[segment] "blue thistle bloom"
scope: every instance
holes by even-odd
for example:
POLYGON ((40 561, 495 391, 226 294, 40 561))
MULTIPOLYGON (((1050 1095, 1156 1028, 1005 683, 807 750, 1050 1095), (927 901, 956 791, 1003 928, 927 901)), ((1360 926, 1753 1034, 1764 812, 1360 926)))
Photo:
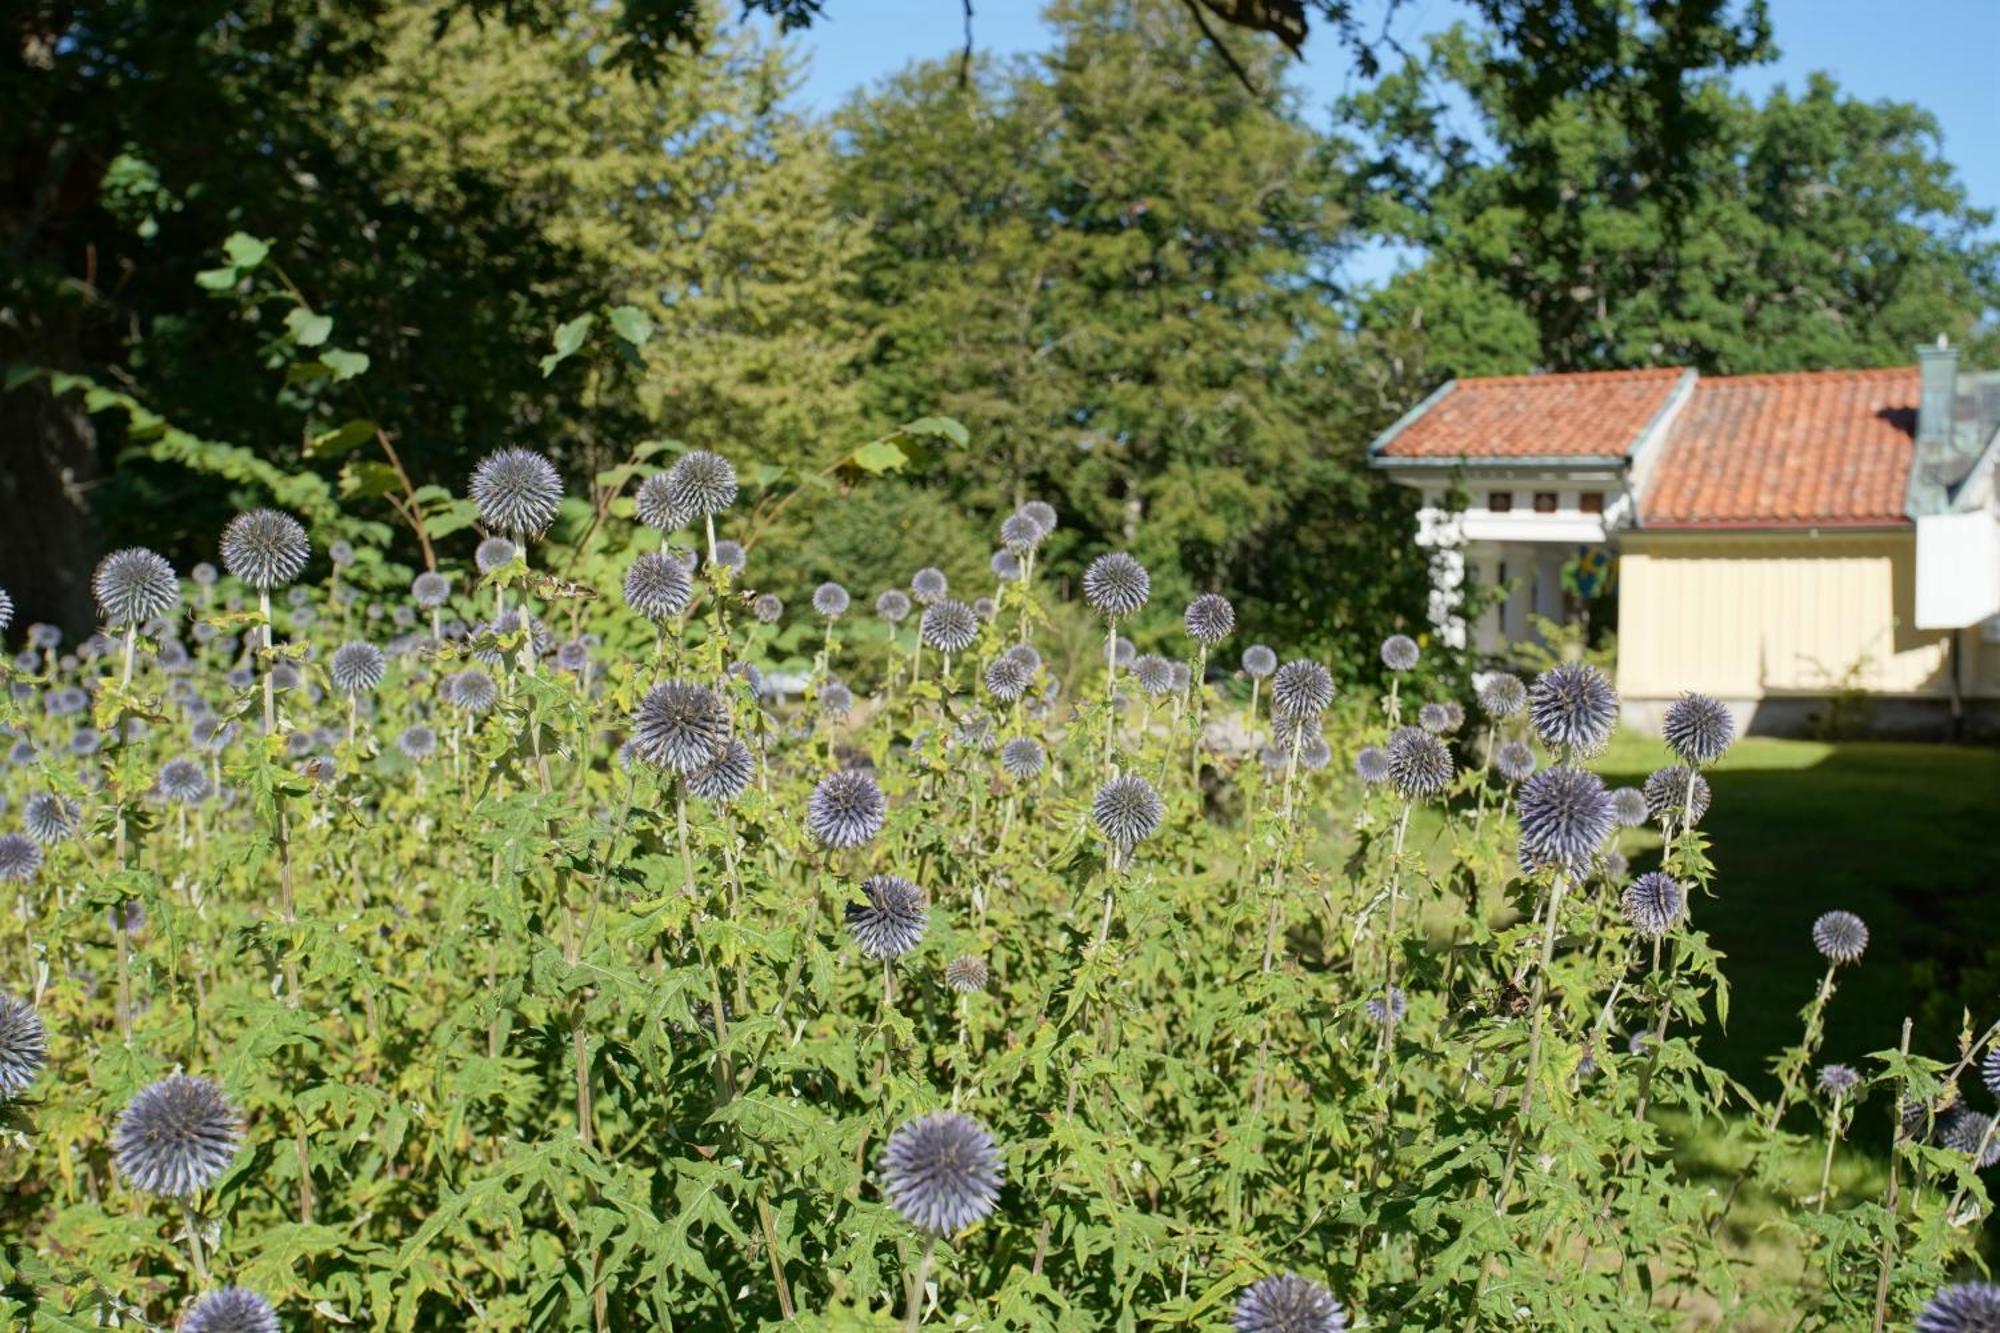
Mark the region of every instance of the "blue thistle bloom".
POLYGON ((1679 922, 1685 910, 1685 896, 1678 882, 1666 873, 1655 871, 1640 876, 1624 890, 1622 901, 1625 918, 1632 927, 1646 938, 1662 937, 1679 922))
POLYGON ((1491 675, 1480 688, 1478 697, 1481 708, 1489 718, 1498 719, 1513 716, 1525 706, 1527 699, 1527 690, 1517 676, 1502 672, 1491 675))
POLYGON ((1518 741, 1509 741, 1501 744, 1495 752, 1495 767, 1508 782, 1517 782, 1524 780, 1534 772, 1537 766, 1537 759, 1530 746, 1518 741))
POLYGON ((1407 1012, 1406 996, 1401 988, 1391 986, 1384 995, 1371 997, 1363 1005, 1364 1012, 1370 1021, 1378 1025, 1386 1023, 1392 1014, 1399 1023, 1407 1012))
POLYGON ((1615 820, 1621 827, 1639 827, 1647 822, 1650 812, 1643 790, 1631 787, 1620 787, 1611 792, 1612 807, 1615 820))
POLYGON ((978 637, 979 623, 973 611, 962 603, 951 599, 938 599, 927 606, 920 620, 920 631, 923 642, 934 650, 944 653, 959 653, 972 646, 978 637))
POLYGON ((999 536, 1004 548, 1017 557, 1035 549, 1045 538, 1047 534, 1043 527, 1032 517, 1022 512, 1017 512, 1003 520, 999 528, 999 536))
POLYGON ((887 809, 886 799, 872 775, 861 769, 845 769, 828 774, 819 781, 808 801, 807 822, 809 831, 824 845, 838 849, 860 846, 873 839, 885 824, 887 809))
POLYGON ((1255 680, 1262 680, 1269 677, 1277 670, 1278 662, 1275 652, 1266 645, 1260 643, 1251 645, 1245 649, 1241 661, 1244 672, 1255 680))
POLYGON ((1380 746, 1370 744, 1357 753, 1354 765, 1356 774, 1364 784, 1377 785, 1390 779, 1393 773, 1393 767, 1389 751, 1380 746))
POLYGON ((812 606, 817 615, 830 620, 843 616, 850 606, 850 596, 846 589, 837 582, 830 581, 819 584, 812 596, 812 606))
POLYGON ((1189 603, 1184 613, 1184 625, 1189 636, 1202 645, 1212 647, 1222 642, 1235 630, 1235 610, 1227 598, 1213 593, 1199 595, 1189 603))
POLYGON ((498 699, 498 688, 489 675, 476 669, 468 669, 453 678, 449 690, 450 700, 466 712, 477 715, 488 711, 498 699))
POLYGON ((41 866, 43 855, 41 847, 29 838, 16 834, 0 835, 0 882, 26 882, 34 878, 41 866))
POLYGON ((623 584, 623 597, 628 607, 636 614, 657 624, 682 615, 692 598, 693 584, 689 571, 681 562, 664 552, 648 552, 635 557, 628 569, 623 584))
POLYGON ((1733 716, 1727 707, 1712 697, 1696 693, 1685 693, 1668 708, 1663 720, 1662 735, 1667 744, 1689 766, 1709 765, 1722 757, 1734 739, 1735 725, 1733 716))
POLYGON ((950 989, 959 994, 970 994, 984 991, 989 981, 989 969, 984 959, 971 955, 962 955, 953 959, 947 966, 944 974, 946 983, 950 989))
POLYGON ((1521 785, 1518 802, 1523 855, 1539 864, 1558 865, 1574 873, 1581 871, 1611 831, 1614 822, 1610 798, 1599 776, 1564 764, 1535 774, 1521 785))
POLYGON ((912 609, 910 597, 898 589, 888 589, 879 594, 875 603, 876 612, 879 617, 893 625, 898 623, 909 615, 912 609))
POLYGON ((1104 836, 1121 852, 1127 852, 1156 831, 1163 817, 1164 807, 1160 797, 1146 780, 1136 775, 1128 774, 1110 780, 1100 787, 1094 798, 1092 808, 1093 819, 1104 836))
POLYGON ((1651 818, 1663 827, 1670 823, 1693 827, 1700 823, 1710 805, 1710 788, 1704 776, 1688 768, 1674 767, 1657 770, 1649 776, 1643 785, 1642 791, 1651 818))
POLYGON ((1854 913, 1842 910, 1833 910, 1820 915, 1814 922, 1811 933, 1813 942, 1818 952, 1832 964, 1849 965, 1861 959, 1869 941, 1869 931, 1862 919, 1854 913))
POLYGON ((1842 1063, 1830 1063, 1821 1067, 1817 1073, 1816 1085, 1821 1094, 1831 1098, 1844 1098, 1860 1084, 1860 1074, 1850 1066, 1842 1063))
POLYGON ((1402 727, 1389 738, 1387 748, 1391 779, 1400 795, 1407 801, 1432 800, 1444 794, 1450 787, 1455 777, 1455 765, 1447 746, 1433 734, 1419 727, 1402 727))
POLYGON ((776 595, 768 592, 757 595, 751 602, 752 616, 761 623, 772 624, 779 620, 783 613, 783 601, 776 595))
POLYGON ((719 514, 734 504, 738 493, 738 480, 731 464, 718 454, 704 450, 692 450, 678 458, 665 475, 664 491, 670 516, 676 517, 677 521, 659 526, 679 527, 690 520, 719 514))
POLYGON ((1148 653, 1135 658, 1132 668, 1133 678, 1143 692, 1150 696, 1159 697, 1169 692, 1172 685, 1171 664, 1162 656, 1148 653))
POLYGON ((372 692, 381 684, 386 675, 387 663, 382 650, 372 643, 358 640, 345 643, 335 650, 329 662, 329 678, 337 690, 350 695, 372 692))
POLYGON ((1307 659, 1297 659, 1278 668, 1273 679, 1271 694, 1274 710, 1296 717, 1318 716, 1332 703, 1334 689, 1331 674, 1321 663, 1307 659))
POLYGON ((10 627, 15 613, 15 607, 11 597, 4 588, 0 588, 0 633, 10 627))
POLYGON ((942 572, 934 567, 924 567, 915 572, 911 580, 911 594, 919 604, 927 606, 945 597, 949 590, 948 580, 942 572))
POLYGON ((1608 679, 1594 666, 1587 664, 1563 664, 1540 674, 1529 691, 1528 712, 1535 729, 1549 747, 1579 755, 1596 755, 1607 745, 1618 718, 1618 699, 1608 679))
POLYGON ((1034 522, 1041 530, 1045 537, 1055 531, 1058 525, 1058 515, 1054 508, 1046 502, 1032 499, 1021 506, 1018 513, 1034 522))
POLYGON ((136 626, 166 613, 179 602, 179 582, 172 567, 164 558, 149 550, 135 547, 115 551, 105 557, 93 571, 92 590, 106 625, 116 628, 136 626))
POLYGON ((1940 1289, 1919 1315, 1913 1333, 1996 1333, 2000 1328, 2000 1285, 1982 1282, 1950 1285, 1940 1289))
POLYGON ((893 875, 877 875, 866 880, 861 887, 865 902, 848 904, 844 915, 848 929, 865 955, 879 961, 889 961, 907 954, 921 942, 927 925, 927 907, 922 890, 912 882, 893 875))
POLYGON ((264 1297, 241 1287, 229 1286, 205 1293, 190 1304, 181 1316, 177 1333, 279 1333, 280 1325, 273 1307, 264 1297))
POLYGON ((1953 1115, 1940 1136, 1941 1145, 1949 1149, 1975 1158, 1975 1169, 1984 1170, 2000 1162, 2000 1141, 1995 1141, 1991 1130, 1992 1118, 1984 1114, 1961 1107, 1953 1115))
POLYGON ((227 1169, 238 1151, 241 1132, 237 1115, 218 1085, 204 1078, 175 1075, 152 1084, 138 1094, 119 1117, 113 1137, 113 1153, 121 1173, 138 1189, 169 1197, 188 1197, 214 1184, 227 1169))
POLYGON ((1087 566, 1081 582, 1084 599, 1089 606, 1113 620, 1130 617, 1144 607, 1150 596, 1150 576, 1144 566, 1130 555, 1122 552, 1113 552, 1099 556, 1087 566))
POLYGON ((990 1215, 996 1204, 1004 1170, 1000 1153, 991 1135, 973 1118, 957 1111, 939 1110, 909 1120, 892 1133, 884 1149, 882 1170, 885 1194, 896 1211, 921 1232, 939 1237, 954 1235, 990 1215))
POLYGON ((1415 641, 1407 635, 1396 634, 1388 637, 1380 644, 1380 658, 1384 665, 1393 672, 1402 673, 1414 669, 1420 658, 1419 648, 1415 641))
POLYGON ((714 565, 730 570, 734 574, 741 574, 747 563, 747 555, 740 543, 726 539, 715 542, 714 551, 714 565))
POLYGON ((672 774, 685 776, 704 768, 720 756, 731 737, 732 722, 726 703, 716 691, 693 681, 675 679, 652 687, 632 713, 632 734, 639 755, 649 763, 672 774))
POLYGON ((1339 1303, 1325 1287, 1291 1272, 1262 1278, 1240 1295, 1232 1315, 1232 1327, 1239 1333, 1340 1333, 1348 1327, 1347 1316, 1339 1303))
POLYGON ((1012 655, 1004 654, 987 664, 982 675, 984 687, 1000 702, 1012 703, 1020 699, 1028 688, 1032 672, 1012 655))
POLYGON ((470 479, 469 494, 486 528, 519 539, 540 535, 556 517, 563 495, 561 476, 545 456, 524 448, 507 448, 488 455, 477 464, 470 479))
POLYGON ((822 715, 832 719, 845 718, 853 706, 853 696, 851 690, 840 681, 830 680, 819 691, 818 701, 822 715))
POLYGON ((51 792, 40 792, 30 796, 24 804, 23 821, 28 834, 35 841, 46 846, 52 846, 71 836, 77 829, 80 819, 80 807, 77 802, 65 799, 51 792))
POLYGON ((0 1100, 17 1097, 29 1087, 45 1065, 47 1052, 45 1027, 36 1009, 27 1001, 0 991, 0 1100))
POLYGON ((689 793, 699 799, 718 804, 733 802, 747 788, 755 772, 754 756, 742 740, 732 739, 715 759, 703 768, 689 775, 686 780, 689 793))
POLYGON ((481 574, 489 574, 503 567, 514 560, 519 550, 515 542, 504 536, 491 536, 482 540, 475 549, 475 566, 481 574))
POLYGON ((1026 781, 1040 774, 1045 764, 1045 755, 1039 743, 1029 737, 1018 737, 1008 741, 1001 747, 1000 758, 1003 769, 1014 781, 1026 781))
POLYGON ((156 779, 156 784, 162 796, 171 801, 183 804, 197 803, 208 795, 209 785, 206 773, 197 761, 185 757, 168 760, 161 768, 156 779))
POLYGON ((224 528, 220 549, 224 567, 234 576, 252 588, 266 591, 292 583, 303 570, 311 550, 304 527, 290 514, 262 507, 238 515, 224 528))
POLYGON ((438 739, 434 729, 422 724, 412 724, 398 736, 396 744, 400 753, 412 762, 420 762, 431 757, 436 751, 438 739))
POLYGON ((1431 702, 1422 705, 1418 712, 1418 722, 1422 729, 1435 734, 1446 733, 1453 729, 1453 718, 1451 710, 1443 703, 1431 702))
POLYGON ((1982 1060, 1981 1067, 1981 1077, 1988 1090, 1996 1096, 2000 1098, 2000 1045, 1989 1046, 1982 1060))

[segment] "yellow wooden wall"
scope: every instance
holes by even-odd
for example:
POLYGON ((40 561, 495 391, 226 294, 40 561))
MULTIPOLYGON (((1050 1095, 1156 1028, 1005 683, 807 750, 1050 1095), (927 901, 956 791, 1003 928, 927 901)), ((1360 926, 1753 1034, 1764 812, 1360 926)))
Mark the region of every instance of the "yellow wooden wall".
MULTIPOLYGON (((1914 630, 1915 548, 1914 533, 1681 533, 1632 531, 1620 535, 1618 688, 1628 699, 1670 698, 1687 689, 1731 699, 1828 694, 1851 684, 1874 693, 1946 697, 1946 634, 1914 630)), ((1988 680, 2000 683, 2000 661, 1968 660, 1964 678, 1975 695, 1988 680)), ((1979 644, 1976 630, 1962 639, 1969 659, 2000 659, 2000 645, 1979 644)))

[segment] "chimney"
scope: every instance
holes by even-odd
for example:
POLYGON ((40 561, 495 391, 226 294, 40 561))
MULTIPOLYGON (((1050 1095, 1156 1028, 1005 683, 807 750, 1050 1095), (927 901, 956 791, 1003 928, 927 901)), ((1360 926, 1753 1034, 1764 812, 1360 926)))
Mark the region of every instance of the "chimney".
POLYGON ((1946 337, 1941 333, 1934 346, 1920 346, 1916 350, 1920 375, 1920 393, 1916 437, 1918 445, 1946 445, 1950 439, 1953 404, 1956 391, 1958 351, 1950 346, 1946 337))

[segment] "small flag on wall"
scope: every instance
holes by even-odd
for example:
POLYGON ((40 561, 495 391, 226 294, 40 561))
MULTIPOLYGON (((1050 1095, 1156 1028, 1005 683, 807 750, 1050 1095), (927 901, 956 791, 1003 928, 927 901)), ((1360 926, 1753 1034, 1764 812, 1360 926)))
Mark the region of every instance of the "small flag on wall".
POLYGON ((1604 546, 1579 546, 1572 565, 1574 590, 1581 598, 1592 599, 1608 592, 1614 580, 1615 567, 1609 548, 1604 546))

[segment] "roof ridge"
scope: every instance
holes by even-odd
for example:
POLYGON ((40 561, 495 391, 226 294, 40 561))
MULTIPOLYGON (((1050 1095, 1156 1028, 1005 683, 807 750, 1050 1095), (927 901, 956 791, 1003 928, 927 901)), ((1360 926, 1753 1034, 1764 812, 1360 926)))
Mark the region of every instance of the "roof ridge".
POLYGON ((1674 366, 1606 370, 1551 372, 1535 372, 1506 375, 1460 377, 1456 382, 1461 386, 1472 387, 1549 384, 1589 380, 1639 379, 1677 377, 1690 368, 1674 366))

